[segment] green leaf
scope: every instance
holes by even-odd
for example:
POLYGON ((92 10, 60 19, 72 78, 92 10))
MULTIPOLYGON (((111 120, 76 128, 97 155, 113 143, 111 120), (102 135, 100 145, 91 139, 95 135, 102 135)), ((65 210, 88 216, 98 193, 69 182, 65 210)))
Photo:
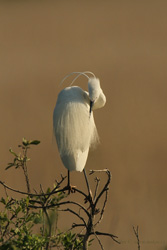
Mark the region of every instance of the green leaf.
POLYGON ((0 213, 0 224, 2 225, 4 223, 9 221, 6 214, 4 213, 0 213))
POLYGON ((6 200, 2 197, 0 201, 2 203, 5 205, 6 205, 6 200))
POLYGON ((46 193, 50 193, 51 191, 50 187, 49 189, 48 187, 46 193))
POLYGON ((16 164, 12 163, 8 163, 8 166, 4 169, 6 170, 14 166, 16 164))
POLYGON ((18 214, 21 210, 22 210, 20 206, 18 207, 17 208, 15 212, 17 216, 18 214))
POLYGON ((22 143, 24 146, 28 146, 29 145, 28 141, 24 138, 22 139, 22 143))
POLYGON ((42 217, 40 215, 36 215, 33 220, 33 221, 35 224, 39 224, 42 223, 42 217))
POLYGON ((29 144, 33 145, 37 145, 41 142, 38 140, 33 140, 28 142, 30 143, 29 144))
POLYGON ((20 228, 17 228, 14 230, 15 234, 18 234, 20 230, 18 229, 20 228))
POLYGON ((15 156, 18 157, 18 156, 10 147, 9 152, 11 153, 15 156))
POLYGON ((25 201, 26 201, 26 205, 28 208, 29 203, 29 199, 30 200, 28 196, 25 201))
POLYGON ((38 140, 26 140, 24 137, 22 141, 22 142, 24 146, 33 145, 37 145, 41 142, 38 140))

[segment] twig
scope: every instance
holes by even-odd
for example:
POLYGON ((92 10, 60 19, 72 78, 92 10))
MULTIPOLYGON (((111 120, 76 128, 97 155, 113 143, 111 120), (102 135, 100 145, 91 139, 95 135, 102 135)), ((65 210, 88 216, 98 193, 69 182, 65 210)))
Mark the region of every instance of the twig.
POLYGON ((30 193, 26 192, 14 189, 15 188, 10 187, 3 182, 1 180, 0 183, 2 185, 7 189, 13 191, 13 192, 22 194, 27 195, 33 197, 31 196, 39 197, 43 197, 45 195, 50 195, 55 194, 61 192, 63 192, 67 190, 67 187, 65 187, 61 189, 59 189, 59 190, 55 188, 53 190, 55 191, 52 191, 49 193, 44 194, 43 192, 42 194, 30 193))
POLYGON ((8 197, 7 190, 5 186, 4 187, 4 192, 5 190, 6 197, 8 197))
POLYGON ((84 192, 80 190, 75 187, 74 188, 73 187, 74 191, 79 193, 85 197, 86 199, 87 197, 87 196, 84 192))
MULTIPOLYGON (((50 209, 48 208, 58 207, 62 205, 73 204, 79 207, 86 213, 89 218, 90 216, 90 215, 86 208, 84 207, 79 203, 72 201, 64 201, 66 202, 62 202, 49 205, 43 206, 39 206, 31 205, 27 206, 30 208, 39 209, 43 208, 50 209)), ((31 200, 30 201, 31 203, 31 200)))
POLYGON ((97 234, 96 233, 95 231, 94 234, 96 238, 97 239, 100 246, 102 250, 104 250, 104 248, 97 234))
MULTIPOLYGON (((62 209, 57 211, 62 211, 69 212, 75 215, 81 220, 82 220, 84 224, 77 224, 77 226, 85 226, 86 228, 86 223, 84 219, 82 218, 84 217, 82 217, 77 213, 71 209, 67 208, 68 209, 62 209)), ((75 226, 76 228, 76 223, 75 226)), ((73 225, 73 227, 74 227, 74 226, 73 225)))
POLYGON ((109 236, 110 237, 116 242, 119 244, 121 243, 117 240, 115 239, 118 238, 118 237, 112 234, 100 232, 99 231, 95 231, 94 233, 90 233, 92 234, 96 233, 94 234, 104 236, 109 236))
POLYGON ((79 224, 73 223, 71 229, 70 230, 75 228, 78 227, 84 227, 86 225, 84 224, 79 224))
MULTIPOLYGON (((106 172, 107 176, 108 174, 108 179, 104 187, 96 199, 95 203, 95 207, 96 206, 100 198, 107 189, 108 191, 108 187, 110 183, 111 179, 111 174, 109 170, 107 169, 103 169, 105 170, 98 170, 100 171, 96 170, 99 172, 103 172, 101 171, 106 172)), ((95 170, 94 171, 95 173, 95 170)))
POLYGON ((5 227, 5 229, 3 233, 2 234, 3 238, 4 237, 7 231, 8 227, 10 223, 10 221, 12 221, 16 216, 17 215, 13 214, 10 219, 7 223, 5 227))
POLYGON ((89 170, 90 173, 88 174, 91 175, 96 172, 111 172, 107 169, 103 169, 101 170, 89 170))
POLYGON ((105 207, 107 202, 108 194, 108 190, 106 190, 105 193, 105 195, 106 193, 105 198, 102 209, 101 211, 99 220, 96 222, 95 226, 100 223, 103 217, 104 211, 105 211, 105 207))
POLYGON ((17 193, 29 195, 29 193, 17 190, 6 185, 4 182, 0 181, 1 186, 2 185, 7 189, 17 193))
POLYGON ((100 179, 96 177, 95 179, 96 183, 95 191, 94 195, 94 199, 93 200, 95 201, 98 189, 99 185, 100 179))
POLYGON ((28 175, 27 166, 26 161, 27 163, 27 151, 29 148, 30 147, 25 147, 23 150, 23 154, 24 158, 23 159, 23 164, 22 162, 21 166, 23 170, 26 182, 27 190, 28 193, 32 192, 30 190, 30 184, 28 175))
POLYGON ((136 230, 134 226, 133 225, 133 230, 137 240, 138 250, 140 250, 140 245, 139 234, 139 230, 138 232, 139 227, 137 225, 136 230))

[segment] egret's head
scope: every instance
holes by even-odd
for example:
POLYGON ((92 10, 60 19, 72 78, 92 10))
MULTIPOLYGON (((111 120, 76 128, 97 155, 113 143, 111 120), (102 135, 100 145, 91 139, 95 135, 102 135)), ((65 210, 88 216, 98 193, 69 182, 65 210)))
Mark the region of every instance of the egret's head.
POLYGON ((92 77, 90 79, 89 77, 88 86, 89 97, 91 102, 95 103, 96 101, 99 97, 101 91, 100 84, 100 80, 98 78, 92 77))
POLYGON ((85 72, 73 72, 64 77, 62 81, 60 82, 62 83, 70 76, 76 74, 75 78, 72 81, 70 85, 70 86, 81 76, 85 76, 88 80, 88 90, 89 94, 88 98, 90 101, 90 114, 91 112, 91 111, 102 107, 104 106, 106 102, 106 98, 100 86, 100 81, 92 72, 88 71, 83 71, 85 72), (89 76, 90 75, 92 76, 89 76))
POLYGON ((106 98, 100 86, 100 80, 98 78, 92 77, 90 79, 89 77, 88 86, 89 95, 90 103, 90 114, 91 112, 91 111, 102 107, 104 106, 106 102, 106 98))

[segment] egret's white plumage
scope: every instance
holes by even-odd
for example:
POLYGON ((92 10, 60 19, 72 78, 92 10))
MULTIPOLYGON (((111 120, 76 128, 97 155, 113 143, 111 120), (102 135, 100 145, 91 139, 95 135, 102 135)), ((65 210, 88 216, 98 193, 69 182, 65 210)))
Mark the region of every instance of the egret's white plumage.
MULTIPOLYGON (((92 110, 94 110, 102 107, 105 105, 106 99, 100 86, 100 81, 94 76, 90 78, 85 74, 91 72, 84 72, 82 73, 78 72, 79 75, 84 74, 88 79, 88 92, 84 91, 80 87, 74 86, 68 87, 64 89, 59 93, 53 116, 53 127, 58 147, 59 152, 63 163, 66 168, 70 171, 76 170, 77 171, 81 171, 84 169, 86 162, 88 156, 89 148, 97 144, 99 140, 97 130, 95 124, 92 110), (90 103, 93 106, 90 110, 90 103)), ((77 76, 75 79, 79 77, 77 76)))

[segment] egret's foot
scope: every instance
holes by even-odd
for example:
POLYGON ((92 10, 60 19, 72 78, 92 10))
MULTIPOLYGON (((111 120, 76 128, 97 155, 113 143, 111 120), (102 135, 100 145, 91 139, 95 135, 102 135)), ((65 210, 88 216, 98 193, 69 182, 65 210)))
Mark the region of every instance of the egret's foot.
POLYGON ((75 191, 76 187, 77 186, 67 185, 68 194, 73 193, 75 193, 76 189, 75 191))

